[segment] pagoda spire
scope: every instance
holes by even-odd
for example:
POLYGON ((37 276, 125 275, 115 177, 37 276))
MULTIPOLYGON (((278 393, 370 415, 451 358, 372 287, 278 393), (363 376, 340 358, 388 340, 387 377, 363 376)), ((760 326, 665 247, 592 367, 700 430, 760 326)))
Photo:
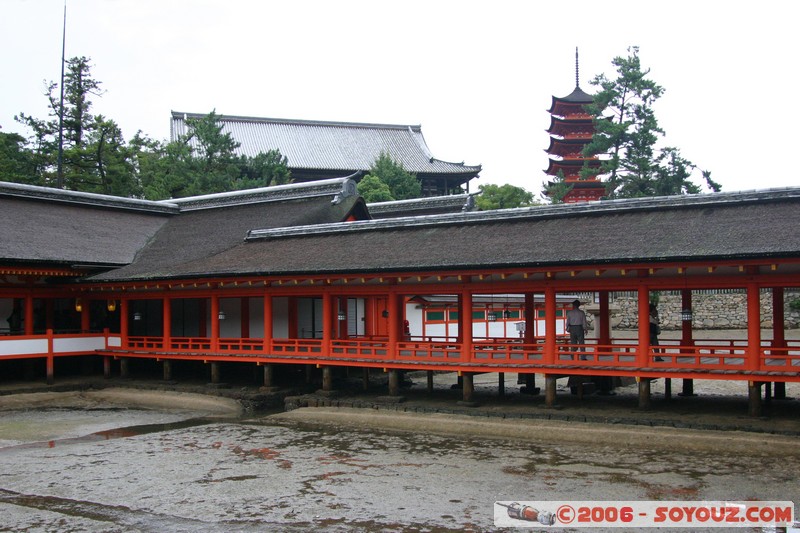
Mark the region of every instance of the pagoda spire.
POLYGON ((578 48, 576 45, 575 60, 576 84, 576 88, 580 88, 579 81, 579 59, 578 48))

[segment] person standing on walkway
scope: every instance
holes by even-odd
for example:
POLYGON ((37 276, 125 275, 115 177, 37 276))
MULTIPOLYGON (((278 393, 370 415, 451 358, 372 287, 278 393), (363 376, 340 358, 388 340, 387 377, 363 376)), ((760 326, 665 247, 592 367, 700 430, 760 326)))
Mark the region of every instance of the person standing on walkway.
MULTIPOLYGON (((572 302, 572 309, 567 312, 567 319, 566 323, 570 336, 570 345, 585 345, 585 333, 588 332, 588 324, 585 312, 580 309, 581 302, 577 299, 572 302)), ((584 361, 587 357, 583 355, 579 358, 584 361)))

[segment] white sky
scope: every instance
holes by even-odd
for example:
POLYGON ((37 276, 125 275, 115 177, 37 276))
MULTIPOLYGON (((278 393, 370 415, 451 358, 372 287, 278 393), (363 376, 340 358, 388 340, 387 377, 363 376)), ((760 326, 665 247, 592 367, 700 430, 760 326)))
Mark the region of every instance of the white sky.
MULTIPOLYGON (((472 182, 473 191, 482 183, 509 183, 539 194, 547 165, 549 109, 552 95, 565 96, 575 88, 574 47, 580 47, 580 81, 585 92, 595 92, 588 80, 601 71, 613 76, 612 58, 627 55, 627 46, 638 45, 643 66, 652 70, 649 77, 667 89, 655 108, 668 145, 674 146, 729 191, 798 185, 793 163, 799 137, 793 132, 800 119, 797 103, 784 95, 797 89, 798 28, 793 3, 784 0, 740 1, 615 1, 325 0, 67 0, 67 58, 83 55, 92 58, 92 73, 106 92, 94 100, 93 112, 116 120, 128 140, 139 130, 156 139, 168 140, 170 111, 178 111, 298 119, 420 125, 432 153, 439 159, 483 165, 481 179, 472 182)), ((1 131, 25 133, 12 117, 21 112, 45 119, 44 80, 59 80, 64 0, 0 0, 1 131)))

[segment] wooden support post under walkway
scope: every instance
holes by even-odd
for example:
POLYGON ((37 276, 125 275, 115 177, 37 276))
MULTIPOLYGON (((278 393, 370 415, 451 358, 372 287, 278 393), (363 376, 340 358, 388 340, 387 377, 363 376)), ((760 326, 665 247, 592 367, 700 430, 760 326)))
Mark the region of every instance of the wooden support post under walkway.
POLYGON ((129 359, 126 357, 122 357, 120 360, 120 376, 123 380, 129 378, 129 359))
POLYGON ((110 379, 112 374, 112 368, 111 370, 112 364, 111 365, 112 358, 107 356, 103 358, 103 374, 105 379, 110 379))
POLYGON ((761 384, 763 383, 755 381, 750 381, 748 384, 749 399, 748 406, 748 415, 754 417, 762 417, 761 384))
POLYGON ((322 390, 328 392, 333 390, 333 368, 330 366, 322 366, 322 390))
POLYGON ((172 381, 172 361, 167 359, 162 361, 163 367, 163 381, 172 381))
POLYGON ((777 400, 786 400, 786 382, 774 382, 774 394, 773 398, 777 400))
POLYGON ((457 403, 460 405, 470 407, 474 407, 478 405, 474 400, 474 372, 462 372, 461 376, 462 380, 462 400, 457 403))
POLYGON ((220 363, 216 362, 211 362, 211 384, 219 384, 221 380, 220 379, 220 363))
POLYGON ((275 364, 268 363, 263 365, 263 384, 260 388, 261 391, 268 392, 274 391, 277 387, 275 385, 275 364))
POLYGON ((682 392, 678 396, 685 397, 692 397, 697 395, 693 391, 693 379, 682 379, 682 392))
POLYGON ((643 378, 639 377, 641 378, 637 378, 638 384, 638 407, 643 410, 648 410, 651 406, 651 382, 650 378, 643 378))
POLYGON ((429 394, 433 392, 434 386, 434 373, 432 370, 428 370, 427 373, 427 391, 429 394))
POLYGON ((533 395, 537 395, 540 393, 540 389, 535 386, 535 374, 531 373, 525 373, 524 376, 524 386, 520 388, 520 393, 525 394, 533 395))
POLYGON ((363 390, 366 391, 369 389, 370 375, 370 371, 369 367, 363 367, 362 370, 363 390))
POLYGON ((46 384, 50 385, 54 384, 54 357, 50 354, 46 359, 46 384))
POLYGON ((545 406, 549 408, 556 407, 556 398, 557 376, 547 375, 545 377, 545 406))
POLYGON ((389 396, 399 396, 399 371, 394 369, 388 371, 388 380, 389 396))

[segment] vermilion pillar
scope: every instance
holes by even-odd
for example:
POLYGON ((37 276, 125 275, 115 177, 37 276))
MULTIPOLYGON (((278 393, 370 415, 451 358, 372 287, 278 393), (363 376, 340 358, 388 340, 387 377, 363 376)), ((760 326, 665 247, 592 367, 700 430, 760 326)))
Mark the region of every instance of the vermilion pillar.
POLYGON ((271 345, 273 337, 273 303, 271 295, 265 293, 263 300, 263 334, 265 350, 267 353, 271 353, 271 345))
POLYGON ((403 320, 400 305, 400 296, 395 292, 390 292, 387 297, 388 325, 388 355, 390 359, 397 359, 398 344, 401 339, 402 324, 401 321, 403 320))
POLYGON ((170 349, 171 345, 171 299, 166 296, 163 300, 163 310, 162 314, 163 322, 162 329, 163 345, 164 349, 170 349))
POLYGON ((463 290, 460 295, 460 299, 461 305, 459 311, 459 333, 462 349, 462 361, 470 361, 472 358, 473 345, 472 316, 473 300, 471 290, 463 290))
POLYGON ((557 335, 556 324, 556 289, 548 286, 545 290, 545 341, 543 359, 545 364, 553 364, 556 359, 556 339, 557 335))
POLYGON ((25 323, 24 328, 24 335, 34 335, 34 303, 32 294, 28 293, 25 297, 24 308, 24 319, 25 323))
POLYGON ((220 308, 219 303, 219 297, 215 295, 211 297, 211 313, 210 317, 211 331, 211 341, 212 351, 218 351, 219 347, 220 328, 219 317, 219 312, 220 308))
POLYGON ((119 304, 120 312, 120 330, 121 342, 122 346, 127 346, 129 330, 129 316, 128 312, 129 308, 129 299, 121 299, 119 304))
POLYGON ((637 358, 638 366, 645 367, 650 365, 649 360, 650 343, 649 332, 649 288, 646 286, 640 286, 638 290, 638 348, 639 353, 637 358))
POLYGON ((535 342, 535 321, 536 319, 534 305, 534 293, 526 292, 524 296, 524 320, 525 324, 524 341, 525 344, 531 344, 535 342))
POLYGON ((338 313, 334 313, 333 304, 334 300, 328 292, 322 294, 322 319, 323 329, 322 333, 323 351, 327 356, 330 352, 330 342, 333 337, 334 328, 338 326, 338 322, 335 321, 338 313))
POLYGON ((761 335, 760 312, 760 304, 759 289, 758 285, 754 283, 747 284, 747 319, 748 345, 746 367, 750 370, 758 370, 760 366, 760 353, 761 335))

